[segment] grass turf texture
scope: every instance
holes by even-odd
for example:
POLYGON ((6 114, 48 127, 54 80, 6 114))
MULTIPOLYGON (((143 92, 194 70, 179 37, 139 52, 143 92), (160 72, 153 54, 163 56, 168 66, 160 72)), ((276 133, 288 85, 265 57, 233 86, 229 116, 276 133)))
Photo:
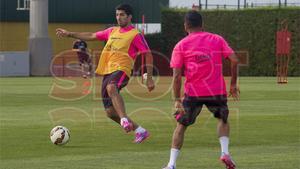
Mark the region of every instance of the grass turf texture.
MULTIPOLYGON (((171 79, 161 77, 154 93, 150 94, 133 78, 126 90, 121 91, 125 101, 127 111, 133 119, 151 132, 151 138, 144 143, 137 145, 132 143, 133 134, 125 134, 117 124, 106 118, 99 95, 99 80, 95 80, 92 84, 91 93, 85 97, 85 91, 89 86, 81 79, 66 78, 66 80, 76 81, 79 86, 68 90, 67 88, 50 91, 54 83, 66 87, 70 87, 70 83, 52 78, 0 78, 1 105, 0 152, 1 158, 0 169, 7 169, 112 169, 158 169, 167 164, 169 157, 169 151, 172 133, 176 123, 171 115, 173 104, 169 90, 171 79), (71 133, 71 140, 66 146, 55 146, 50 142, 49 133, 54 126, 61 124, 70 129, 71 133)), ((276 78, 270 77, 240 77, 241 98, 239 102, 229 101, 230 110, 231 136, 230 151, 240 169, 300 169, 300 87, 300 78, 290 78, 287 85, 276 85, 276 78)), ((205 108, 198 118, 195 124, 187 130, 183 149, 177 162, 177 168, 182 169, 218 169, 223 167, 218 161, 220 148, 216 134, 216 121, 205 108)))

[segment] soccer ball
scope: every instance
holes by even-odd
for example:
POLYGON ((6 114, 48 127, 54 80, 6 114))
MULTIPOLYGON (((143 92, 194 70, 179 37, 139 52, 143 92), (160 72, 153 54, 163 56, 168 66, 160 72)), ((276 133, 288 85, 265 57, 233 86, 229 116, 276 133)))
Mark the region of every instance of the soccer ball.
POLYGON ((50 133, 50 139, 53 144, 58 145, 62 145, 66 144, 69 140, 70 138, 70 134, 69 130, 66 127, 62 126, 57 126, 53 128, 50 133))

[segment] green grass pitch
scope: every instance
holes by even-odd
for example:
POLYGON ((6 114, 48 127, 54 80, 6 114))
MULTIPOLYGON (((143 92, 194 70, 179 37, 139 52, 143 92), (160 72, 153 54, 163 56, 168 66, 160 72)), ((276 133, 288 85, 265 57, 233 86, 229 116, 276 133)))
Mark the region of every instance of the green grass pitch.
MULTIPOLYGON (((151 93, 147 93, 145 88, 140 85, 137 79, 133 79, 126 89, 122 90, 122 94, 125 100, 126 109, 131 118, 150 131, 152 137, 144 143, 137 145, 132 142, 134 134, 125 134, 117 124, 106 118, 99 95, 99 80, 94 80, 90 86, 82 79, 65 78, 67 79, 41 78, 0 78, 0 92, 1 96, 0 109, 0 154, 1 158, 0 169, 160 169, 168 162, 170 145, 172 133, 176 123, 172 116, 173 106, 170 90, 171 79, 164 77, 160 78, 155 91, 151 93), (49 132, 56 125, 63 125, 70 129, 71 135, 71 141, 66 146, 56 146, 51 143, 49 137, 49 132)), ((238 169, 300 169, 300 77, 290 78, 288 84, 282 85, 276 84, 276 77, 241 77, 239 81, 241 92, 241 100, 237 102, 229 101, 231 130, 230 151, 237 164, 238 169)), ((177 169, 218 169, 225 167, 218 161, 220 148, 216 133, 216 121, 205 108, 198 118, 195 124, 187 130, 184 146, 177 162, 177 169)))

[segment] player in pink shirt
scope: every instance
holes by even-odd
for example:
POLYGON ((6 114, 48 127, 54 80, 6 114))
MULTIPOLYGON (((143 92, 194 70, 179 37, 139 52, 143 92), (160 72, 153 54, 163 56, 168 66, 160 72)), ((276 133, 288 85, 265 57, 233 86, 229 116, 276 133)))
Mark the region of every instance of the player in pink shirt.
POLYGON ((220 36, 212 33, 204 32, 202 28, 202 17, 197 11, 191 11, 186 14, 184 25, 186 32, 189 34, 179 42, 178 42, 173 51, 170 65, 173 70, 173 90, 175 98, 175 106, 176 110, 175 117, 177 121, 177 126, 174 132, 173 137, 170 155, 170 159, 168 165, 163 169, 175 169, 177 157, 183 144, 184 136, 187 127, 194 123, 204 104, 209 110, 218 120, 218 134, 221 147, 221 155, 220 159, 225 165, 227 169, 235 169, 235 164, 231 158, 228 151, 229 139, 229 123, 227 120, 229 113, 227 103, 226 85, 222 73, 222 58, 229 59, 231 63, 231 68, 232 76, 231 80, 230 93, 235 99, 239 99, 239 90, 236 84, 237 82, 237 68, 238 60, 236 56, 225 40, 220 36), (182 97, 180 93, 181 89, 182 69, 185 75, 184 90, 185 95, 182 101, 181 97, 182 97))
POLYGON ((147 74, 146 84, 149 92, 156 88, 152 78, 153 66, 153 58, 150 50, 142 34, 138 30, 133 27, 131 22, 133 13, 132 7, 127 4, 122 4, 116 7, 116 19, 118 23, 118 26, 109 28, 103 31, 93 32, 72 32, 59 28, 56 30, 56 34, 60 37, 69 37, 88 41, 89 40, 94 40, 107 41, 105 46, 101 54, 96 72, 99 75, 103 76, 102 85, 102 90, 101 94, 103 103, 107 116, 120 125, 127 133, 133 131, 135 132, 135 136, 134 143, 140 143, 149 137, 148 131, 128 117, 125 111, 124 101, 119 91, 128 84, 134 61, 137 55, 143 53, 145 53, 147 74))

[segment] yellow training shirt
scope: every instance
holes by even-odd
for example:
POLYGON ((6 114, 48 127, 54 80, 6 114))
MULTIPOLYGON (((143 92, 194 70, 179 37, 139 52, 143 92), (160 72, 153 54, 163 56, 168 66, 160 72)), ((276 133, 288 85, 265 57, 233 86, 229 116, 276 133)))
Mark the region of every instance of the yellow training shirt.
POLYGON ((133 29, 127 32, 121 33, 120 32, 120 27, 115 27, 110 34, 109 38, 101 54, 99 62, 96 71, 97 74, 102 75, 109 74, 116 71, 120 70, 125 72, 128 77, 130 77, 132 68, 133 68, 134 62, 134 58, 130 57, 128 53, 131 43, 135 37, 139 32, 137 29, 133 29))

